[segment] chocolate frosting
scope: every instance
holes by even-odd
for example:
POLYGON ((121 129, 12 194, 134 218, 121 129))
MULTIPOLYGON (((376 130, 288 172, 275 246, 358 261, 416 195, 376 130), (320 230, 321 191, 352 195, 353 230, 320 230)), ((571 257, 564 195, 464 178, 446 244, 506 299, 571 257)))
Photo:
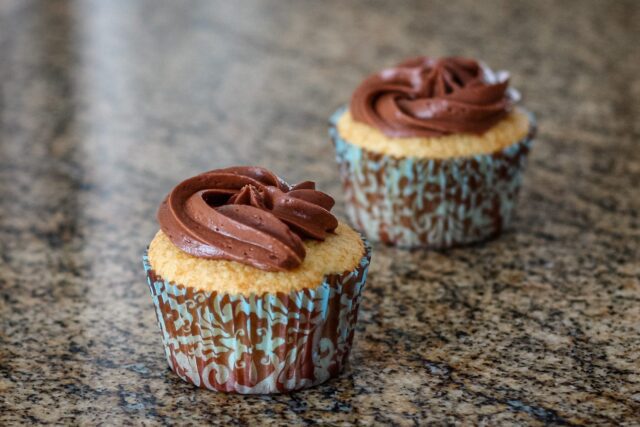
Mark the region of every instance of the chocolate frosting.
POLYGON ((328 233, 334 231, 338 224, 337 219, 330 213, 335 201, 325 193, 315 190, 315 183, 307 181, 291 186, 270 171, 257 167, 232 167, 207 172, 188 179, 177 185, 165 199, 159 208, 157 216, 162 230, 178 248, 189 254, 203 258, 236 261, 268 271, 281 271, 298 267, 306 256, 302 238, 324 240, 328 233))
POLYGON ((488 130, 503 118, 511 108, 517 97, 517 92, 508 89, 508 75, 505 71, 494 74, 491 70, 472 59, 454 57, 435 59, 424 57, 418 57, 408 60, 365 79, 353 94, 350 105, 350 110, 354 120, 371 125, 391 137, 428 137, 467 132, 480 134, 488 130))

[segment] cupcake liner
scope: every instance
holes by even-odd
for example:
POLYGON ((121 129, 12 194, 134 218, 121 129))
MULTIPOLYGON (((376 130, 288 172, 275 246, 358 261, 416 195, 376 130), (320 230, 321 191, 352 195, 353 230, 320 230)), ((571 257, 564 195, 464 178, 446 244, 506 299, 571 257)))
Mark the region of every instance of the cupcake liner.
POLYGON ((527 156, 532 144, 536 129, 534 117, 529 113, 530 129, 525 138, 495 153, 447 159, 399 158, 366 150, 343 139, 337 129, 337 122, 347 107, 341 107, 331 116, 329 133, 336 150, 336 156, 345 193, 347 212, 353 224, 365 234, 369 239, 403 247, 420 247, 443 248, 480 241, 497 235, 509 224, 521 182, 527 156))
POLYGON ((143 261, 169 367, 181 378, 198 386, 217 391, 250 394, 277 393, 289 392, 319 384, 339 374, 347 361, 354 335, 362 289, 365 284, 370 258, 370 248, 365 240, 366 253, 354 270, 325 276, 319 287, 284 293, 245 296, 203 291, 167 281, 153 272, 146 252, 143 261))

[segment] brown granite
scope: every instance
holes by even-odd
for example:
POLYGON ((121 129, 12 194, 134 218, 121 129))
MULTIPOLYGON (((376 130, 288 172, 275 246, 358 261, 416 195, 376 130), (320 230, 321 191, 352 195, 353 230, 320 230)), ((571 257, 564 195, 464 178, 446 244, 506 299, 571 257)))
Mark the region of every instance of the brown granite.
POLYGON ((57 1, 3 0, 0 4, 0 424, 172 424, 214 422, 224 424, 477 424, 640 425, 640 406, 640 56, 637 45, 640 4, 634 1, 383 2, 207 1, 57 1), (540 122, 540 132, 530 160, 514 225, 500 239, 468 248, 426 253, 375 247, 371 275, 365 292, 351 368, 339 379, 294 395, 244 397, 197 390, 168 371, 139 257, 157 228, 153 214, 162 198, 176 181, 204 170, 242 163, 260 163, 294 182, 313 177, 321 189, 339 195, 339 182, 326 127, 327 118, 366 74, 413 54, 479 56, 497 68, 508 68, 540 122))

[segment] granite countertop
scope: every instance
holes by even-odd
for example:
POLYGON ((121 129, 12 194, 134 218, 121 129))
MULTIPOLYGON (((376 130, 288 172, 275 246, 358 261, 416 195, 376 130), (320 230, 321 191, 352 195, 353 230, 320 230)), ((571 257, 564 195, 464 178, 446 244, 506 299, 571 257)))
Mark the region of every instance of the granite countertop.
POLYGON ((214 422, 228 424, 466 424, 640 425, 640 56, 637 46, 640 3, 632 1, 491 1, 392 2, 196 1, 60 1, 2 0, 0 8, 0 424, 161 424, 214 422), (154 210, 174 183, 197 172, 240 163, 262 164, 292 181, 314 178, 325 192, 341 194, 326 122, 365 74, 415 54, 478 56, 497 68, 506 68, 540 122, 539 136, 531 156, 514 223, 501 238, 479 245, 441 252, 408 252, 376 245, 350 366, 338 380, 293 395, 243 396, 218 394, 187 385, 168 370, 140 257, 157 228, 154 210))

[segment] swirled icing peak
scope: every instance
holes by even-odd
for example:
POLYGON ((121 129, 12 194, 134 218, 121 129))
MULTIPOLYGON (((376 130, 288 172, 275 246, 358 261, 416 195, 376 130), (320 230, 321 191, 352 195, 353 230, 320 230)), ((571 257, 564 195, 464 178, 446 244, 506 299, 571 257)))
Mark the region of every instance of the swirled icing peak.
POLYGON ((270 171, 257 167, 232 167, 207 172, 188 179, 177 185, 165 199, 159 208, 157 216, 162 230, 177 247, 189 254, 203 258, 236 261, 268 271, 280 271, 294 268, 301 264, 305 256, 305 249, 302 239, 308 238, 322 240, 337 227, 339 221, 330 213, 335 201, 326 194, 315 189, 315 183, 307 181, 291 186, 270 171))
POLYGON ((374 127, 391 137, 428 137, 467 132, 481 134, 488 130, 504 117, 517 99, 517 92, 508 89, 509 77, 506 72, 494 73, 487 67, 472 59, 453 57, 434 59, 427 57, 417 57, 403 62, 392 68, 386 69, 365 79, 352 95, 350 106, 351 113, 354 119, 374 127))

